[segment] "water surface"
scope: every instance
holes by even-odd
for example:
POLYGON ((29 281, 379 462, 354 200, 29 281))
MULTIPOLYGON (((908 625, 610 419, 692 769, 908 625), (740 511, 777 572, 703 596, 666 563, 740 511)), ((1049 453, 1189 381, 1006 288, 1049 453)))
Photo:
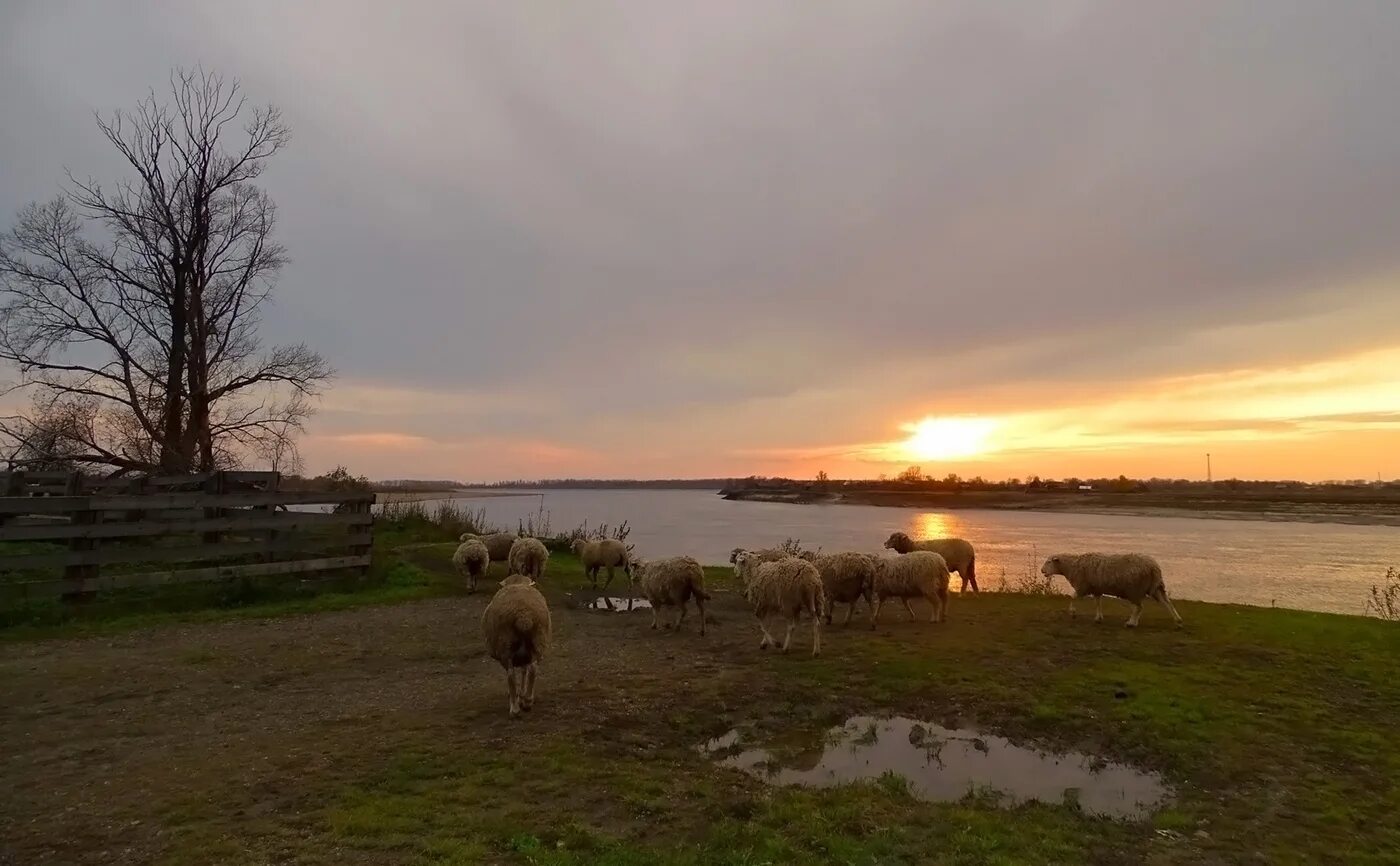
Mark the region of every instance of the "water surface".
POLYGON ((1001 804, 1011 805, 1031 801, 1075 804, 1087 814, 1141 821, 1168 802, 1171 794, 1159 775, 1079 752, 1051 753, 1018 745, 1006 739, 967 728, 953 729, 904 717, 884 718, 858 716, 830 731, 819 748, 784 762, 763 748, 746 748, 741 733, 735 730, 700 747, 702 751, 715 757, 721 765, 739 769, 772 784, 823 787, 877 779, 889 773, 906 781, 912 794, 925 800, 956 801, 970 794, 993 794, 1001 804))

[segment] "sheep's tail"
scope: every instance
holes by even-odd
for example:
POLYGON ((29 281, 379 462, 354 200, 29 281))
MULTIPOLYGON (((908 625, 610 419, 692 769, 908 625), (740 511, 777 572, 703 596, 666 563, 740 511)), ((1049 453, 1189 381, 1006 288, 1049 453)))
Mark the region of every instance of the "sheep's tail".
POLYGON ((537 658, 534 636, 532 632, 521 632, 512 644, 510 656, 512 667, 523 667, 528 665, 537 658))
POLYGON ((977 591, 975 561, 975 553, 969 557, 964 583, 969 584, 974 591, 977 591))

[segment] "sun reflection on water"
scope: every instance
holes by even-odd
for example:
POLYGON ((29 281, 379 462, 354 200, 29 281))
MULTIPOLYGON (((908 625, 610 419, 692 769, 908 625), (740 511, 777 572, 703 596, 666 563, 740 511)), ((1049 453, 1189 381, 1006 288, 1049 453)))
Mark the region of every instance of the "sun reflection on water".
POLYGON ((961 535, 962 523, 955 515, 944 512, 927 512, 916 515, 908 532, 911 537, 916 539, 957 537, 961 535))

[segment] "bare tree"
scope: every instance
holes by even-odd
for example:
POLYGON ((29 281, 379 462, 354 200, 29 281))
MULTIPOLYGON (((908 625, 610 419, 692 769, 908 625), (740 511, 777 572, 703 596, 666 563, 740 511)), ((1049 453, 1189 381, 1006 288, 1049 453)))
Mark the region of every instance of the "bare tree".
POLYGON ((238 83, 198 69, 173 73, 168 105, 151 93, 134 110, 97 118, 97 126, 136 174, 110 188, 69 174, 70 185, 57 199, 24 207, 12 231, 0 237, 0 359, 20 375, 0 393, 29 392, 35 404, 29 413, 0 418, 0 438, 8 442, 11 462, 25 465, 56 461, 123 471, 189 472, 226 467, 254 455, 283 459, 313 408, 312 400, 334 372, 320 355, 301 344, 263 349, 257 335, 262 313, 286 256, 274 239, 275 205, 254 182, 290 137, 276 107, 249 107, 238 83))

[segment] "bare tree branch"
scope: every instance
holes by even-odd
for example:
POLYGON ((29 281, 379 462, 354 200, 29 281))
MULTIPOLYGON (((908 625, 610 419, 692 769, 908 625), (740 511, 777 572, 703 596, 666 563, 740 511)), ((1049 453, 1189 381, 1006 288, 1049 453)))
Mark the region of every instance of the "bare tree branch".
POLYGON ((274 239, 276 206, 254 182, 290 137, 275 106, 250 107, 237 81, 198 69, 172 72, 168 104, 151 92, 132 109, 97 118, 98 129, 135 174, 110 186, 71 175, 63 197, 22 209, 12 230, 0 237, 0 363, 18 371, 18 381, 0 392, 29 391, 35 403, 28 415, 0 419, 0 441, 9 460, 38 465, 48 461, 104 466, 116 471, 203 471, 255 458, 295 463, 294 438, 314 409, 311 400, 334 374, 322 357, 304 345, 263 348, 258 337, 261 310, 270 297, 287 253, 274 239))

